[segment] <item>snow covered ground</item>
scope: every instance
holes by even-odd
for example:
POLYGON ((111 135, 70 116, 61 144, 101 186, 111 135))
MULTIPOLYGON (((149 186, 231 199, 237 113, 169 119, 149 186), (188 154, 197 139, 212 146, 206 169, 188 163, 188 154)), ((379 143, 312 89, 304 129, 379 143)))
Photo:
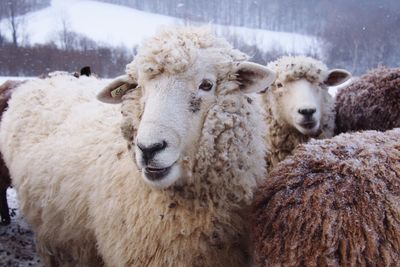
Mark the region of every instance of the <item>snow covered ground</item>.
MULTIPOLYGON (((87 0, 52 0, 50 7, 34 12, 29 13, 21 18, 24 30, 23 35, 24 43, 37 44, 41 44, 51 42, 59 43, 60 37, 60 33, 64 24, 70 30, 84 35, 100 43, 113 46, 122 46, 131 47, 140 44, 144 38, 151 36, 160 26, 177 25, 183 25, 185 21, 172 17, 140 11, 132 8, 116 5, 87 0)), ((315 37, 299 34, 253 29, 242 27, 224 26, 209 24, 220 34, 225 36, 233 34, 249 45, 256 45, 261 51, 268 51, 272 49, 279 49, 284 52, 293 53, 306 53, 311 51, 315 51, 317 55, 323 56, 321 42, 315 37)), ((11 39, 11 33, 5 20, 0 23, 0 29, 4 32, 8 32, 8 38, 11 39)))
POLYGON ((18 207, 18 202, 16 197, 16 193, 14 189, 8 189, 7 194, 8 202, 10 207, 11 219, 11 224, 7 226, 0 226, 0 267, 15 267, 38 266, 42 266, 38 257, 35 252, 35 248, 33 234, 29 226, 21 216, 18 207))

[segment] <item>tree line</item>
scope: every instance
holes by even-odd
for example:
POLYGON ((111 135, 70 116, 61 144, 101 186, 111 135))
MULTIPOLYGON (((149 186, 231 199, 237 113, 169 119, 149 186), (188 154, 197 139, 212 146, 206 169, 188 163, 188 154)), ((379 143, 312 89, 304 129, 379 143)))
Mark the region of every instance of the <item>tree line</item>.
POLYGON ((7 43, 0 46, 0 75, 7 76, 38 76, 45 75, 56 70, 61 70, 71 72, 77 71, 84 66, 89 65, 94 73, 102 77, 115 77, 124 73, 125 67, 132 59, 134 51, 131 52, 123 48, 95 47, 94 49, 82 50, 67 50, 61 49, 53 44, 15 47, 12 43, 7 43))
POLYGON ((99 0, 105 2, 128 6, 145 11, 178 17, 188 21, 207 22, 271 30, 301 33, 319 37, 324 41, 324 48, 327 56, 323 59, 329 66, 345 68, 358 75, 380 64, 391 66, 398 66, 400 61, 400 1, 396 0, 308 0, 222 0, 218 1, 198 0, 155 0, 151 1, 131 0, 99 0))
MULTIPOLYGON (((324 60, 330 67, 345 68, 354 74, 359 75, 379 64, 390 66, 398 66, 400 59, 400 2, 396 0, 338 0, 334 1, 324 0, 270 0, 266 1, 232 0, 211 1, 203 0, 154 0, 150 1, 134 0, 100 0, 98 1, 128 6, 145 11, 178 17, 189 23, 195 22, 205 23, 209 22, 279 31, 295 32, 316 36, 323 40, 324 60)), ((91 62, 98 67, 94 71, 103 76, 111 76, 122 71, 126 63, 130 61, 135 53, 135 49, 119 48, 110 48, 99 46, 96 42, 69 30, 68 25, 65 21, 58 37, 58 45, 53 44, 31 46, 21 45, 23 26, 20 15, 49 5, 51 0, 16 0, 10 1, 0 0, 0 18, 5 19, 12 34, 12 40, 8 42, 0 31, 0 75, 38 75, 48 70, 63 69, 72 71, 91 62)), ((246 45, 239 36, 225 34, 227 39, 237 48, 252 55, 254 61, 264 64, 285 54, 277 48, 267 52, 261 51, 259 47, 246 45)), ((319 56, 310 51, 308 55, 319 56)))

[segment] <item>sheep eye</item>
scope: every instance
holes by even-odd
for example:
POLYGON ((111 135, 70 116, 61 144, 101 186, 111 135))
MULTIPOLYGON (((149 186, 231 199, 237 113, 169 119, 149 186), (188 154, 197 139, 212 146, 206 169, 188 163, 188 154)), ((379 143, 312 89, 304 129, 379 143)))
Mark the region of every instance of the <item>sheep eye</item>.
POLYGON ((279 88, 283 87, 282 83, 277 83, 277 87, 279 88))
POLYGON ((210 80, 204 79, 199 86, 199 89, 206 91, 210 91, 212 89, 213 85, 213 84, 210 80))

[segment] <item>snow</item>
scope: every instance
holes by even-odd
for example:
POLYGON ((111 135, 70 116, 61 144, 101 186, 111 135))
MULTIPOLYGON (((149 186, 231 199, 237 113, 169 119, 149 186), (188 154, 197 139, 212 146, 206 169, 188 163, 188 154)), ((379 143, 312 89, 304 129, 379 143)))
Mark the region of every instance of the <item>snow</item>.
MULTIPOLYGON (((132 8, 111 4, 87 0, 52 0, 51 6, 47 8, 34 12, 29 13, 23 17, 25 42, 32 44, 41 44, 51 42, 59 43, 60 35, 63 28, 63 24, 67 25, 68 29, 86 36, 94 40, 99 43, 112 46, 122 46, 131 47, 140 44, 142 40, 154 34, 158 28, 162 26, 175 25, 182 25, 186 23, 182 20, 177 18, 140 11, 132 8)), ((243 41, 249 45, 256 45, 261 50, 265 52, 274 49, 278 49, 288 53, 306 53, 314 50, 318 56, 323 56, 323 52, 321 46, 321 41, 314 37, 298 34, 282 32, 276 32, 258 29, 253 29, 242 27, 225 26, 209 24, 216 29, 216 32, 225 36, 228 34, 235 34, 243 41)), ((5 20, 0 22, 0 29, 8 34, 7 38, 11 39, 9 28, 5 20)))
POLYGON ((25 77, 9 76, 0 76, 0 85, 6 81, 9 80, 27 80, 35 78, 36 77, 25 77))
POLYGON ((29 226, 20 214, 18 207, 18 203, 15 190, 10 188, 7 192, 8 203, 10 208, 11 220, 11 224, 7 226, 0 226, 0 266, 14 267, 37 266, 41 266, 39 258, 35 252, 35 247, 33 234, 29 226))

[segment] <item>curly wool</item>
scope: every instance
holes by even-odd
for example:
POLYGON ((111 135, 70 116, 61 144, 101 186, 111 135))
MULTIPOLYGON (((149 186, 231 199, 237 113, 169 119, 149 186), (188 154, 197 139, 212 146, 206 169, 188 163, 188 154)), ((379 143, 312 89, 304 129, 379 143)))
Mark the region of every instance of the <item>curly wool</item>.
MULTIPOLYGON (((132 161, 130 142, 134 140, 143 109, 140 90, 133 90, 124 96, 122 106, 98 103, 81 95, 83 90, 93 95, 95 91, 90 85, 84 89, 67 81, 58 83, 52 78, 41 84, 29 84, 13 95, 0 132, 0 144, 20 196, 22 210, 35 230, 39 253, 49 261, 59 258, 74 264, 78 262, 91 266, 101 266, 103 258, 105 266, 245 266, 249 264, 251 251, 249 243, 249 208, 257 182, 265 177, 265 167, 261 162, 265 154, 264 135, 265 125, 260 123, 262 119, 261 109, 253 99, 243 94, 234 93, 240 88, 232 69, 238 62, 238 58, 230 55, 240 53, 219 45, 205 49, 226 60, 217 62, 216 70, 219 77, 216 104, 207 112, 195 157, 185 159, 186 168, 192 175, 185 183, 162 190, 147 186, 132 161), (14 114, 25 114, 18 121, 14 114), (29 108, 20 104, 27 101, 29 108), (71 87, 70 93, 65 93, 67 87, 71 87), (120 110, 124 118, 121 125, 120 110)), ((144 79, 146 71, 138 63, 127 66, 127 74, 144 79)), ((154 52, 150 49, 139 49, 138 59, 152 61, 154 52)), ((187 54, 195 55, 200 52, 189 45, 187 54)), ((161 63, 157 70, 172 71, 161 63)), ((192 34, 188 34, 187 44, 193 42, 192 34)))
POLYGON ((253 209, 253 224, 257 266, 397 266, 400 261, 400 209, 399 205, 400 193, 400 128, 385 132, 368 131, 357 133, 340 135, 331 139, 321 140, 314 140, 297 148, 290 157, 280 163, 270 174, 268 181, 261 186, 256 194, 253 209))
MULTIPOLYGON (((308 141, 311 137, 304 135, 280 118, 278 111, 279 107, 276 102, 273 92, 277 87, 277 83, 283 83, 301 79, 305 79, 312 83, 319 84, 319 86, 324 87, 323 82, 328 76, 328 69, 325 64, 313 58, 301 56, 286 56, 268 64, 267 67, 276 72, 276 80, 270 87, 262 97, 264 109, 266 113, 265 118, 268 127, 266 137, 266 141, 268 146, 267 161, 268 170, 270 170, 279 162, 291 154, 294 148, 300 144, 308 141)), ((334 106, 334 100, 327 90, 323 90, 323 103, 321 113, 321 130, 319 134, 313 137, 318 139, 329 138, 333 136, 335 119, 334 106)))
POLYGON ((318 84, 324 82, 328 76, 328 69, 326 65, 320 61, 310 57, 302 56, 284 56, 268 64, 267 67, 275 71, 276 75, 276 79, 274 84, 294 81, 300 79, 305 79, 312 83, 318 84))
POLYGON ((132 79, 141 83, 142 79, 151 79, 153 76, 164 73, 168 73, 172 75, 184 72, 198 59, 201 50, 207 50, 207 53, 215 60, 219 62, 220 67, 225 68, 220 73, 225 73, 232 68, 232 63, 247 60, 249 57, 245 54, 235 49, 223 39, 215 36, 209 27, 204 27, 200 28, 196 27, 166 27, 159 30, 155 36, 144 41, 142 45, 138 50, 138 53, 133 61, 127 65, 126 72, 132 79))
POLYGON ((365 130, 378 130, 383 131, 395 128, 400 126, 400 68, 388 68, 382 66, 367 73, 351 84, 347 87, 340 90, 336 97, 336 133, 365 130))

